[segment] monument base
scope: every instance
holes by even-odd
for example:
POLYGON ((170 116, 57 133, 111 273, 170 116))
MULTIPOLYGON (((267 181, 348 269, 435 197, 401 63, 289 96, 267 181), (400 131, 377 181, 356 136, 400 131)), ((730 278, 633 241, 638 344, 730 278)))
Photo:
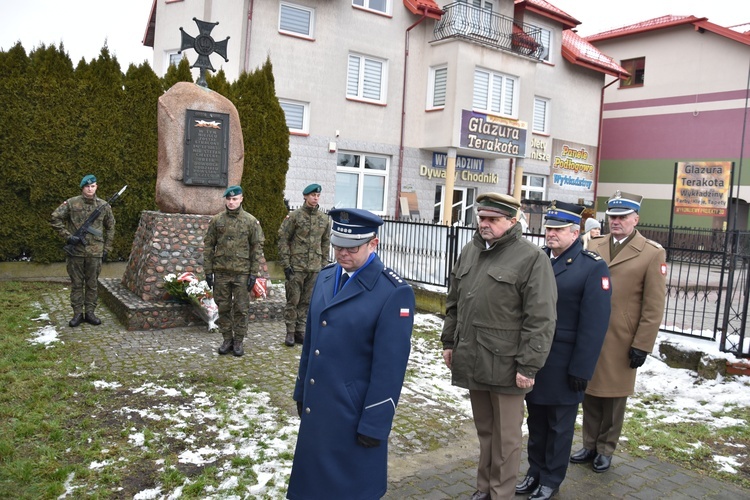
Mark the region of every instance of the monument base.
MULTIPOLYGON (((132 249, 122 280, 99 278, 99 290, 102 301, 109 306, 120 322, 129 330, 152 330, 205 324, 193 310, 190 304, 165 300, 164 277, 169 274, 179 275, 188 271, 203 279, 203 238, 211 220, 211 216, 178 214, 144 211, 134 238, 132 249)), ((284 295, 268 286, 268 298, 252 300, 250 308, 249 321, 282 320, 285 303, 284 295)), ((268 278, 267 264, 263 258, 261 265, 261 277, 268 278)))

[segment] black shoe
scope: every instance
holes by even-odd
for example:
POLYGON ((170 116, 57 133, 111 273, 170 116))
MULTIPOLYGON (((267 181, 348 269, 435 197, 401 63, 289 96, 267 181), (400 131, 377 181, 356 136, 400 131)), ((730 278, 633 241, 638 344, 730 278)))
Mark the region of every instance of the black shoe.
POLYGON ((243 345, 242 347, 243 341, 241 340, 235 340, 233 343, 233 355, 237 357, 240 357, 244 355, 243 345))
POLYGON ((582 448, 570 456, 570 462, 576 464, 591 462, 597 454, 595 450, 589 450, 585 448, 582 448))
POLYGON ((294 340, 295 344, 303 344, 304 342, 304 333, 295 333, 294 336, 294 340))
POLYGON ((600 473, 605 472, 609 469, 611 465, 612 457, 599 454, 597 454, 593 462, 592 467, 595 473, 600 473))
POLYGON ((74 316, 69 322, 69 326, 72 327, 76 327, 80 325, 82 323, 83 319, 83 315, 82 313, 78 313, 74 315, 74 316))
POLYGON ((221 355, 226 355, 230 353, 233 349, 233 339, 224 339, 223 343, 222 344, 218 349, 218 354, 221 355))
POLYGON ((97 318, 93 312, 88 312, 86 313, 85 314, 85 321, 92 325, 99 325, 101 324, 101 320, 97 318))
POLYGON ((516 494, 523 494, 530 493, 536 489, 538 481, 538 479, 528 475, 526 475, 523 480, 516 485, 515 490, 516 494))
POLYGON ((539 485, 532 494, 529 498, 529 500, 546 500, 550 499, 559 493, 559 489, 550 487, 549 486, 539 485))
POLYGON ((285 341, 285 345, 290 347, 295 345, 295 341, 294 334, 293 332, 289 332, 286 334, 285 341))
POLYGON ((490 498, 490 494, 485 492, 482 492, 477 490, 470 498, 470 500, 489 500, 490 498))

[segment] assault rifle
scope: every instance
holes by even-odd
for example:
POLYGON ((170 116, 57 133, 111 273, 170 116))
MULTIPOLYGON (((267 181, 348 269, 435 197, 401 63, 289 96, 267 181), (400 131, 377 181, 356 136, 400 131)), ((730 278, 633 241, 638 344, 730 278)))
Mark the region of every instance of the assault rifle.
POLYGON ((67 243, 63 248, 67 254, 73 256, 74 254, 75 247, 79 244, 85 247, 86 246, 85 237, 87 233, 97 236, 102 236, 102 231, 92 227, 92 225, 106 207, 115 203, 126 189, 128 185, 125 185, 122 189, 113 195, 106 203, 99 206, 93 211, 82 225, 68 238, 67 243))

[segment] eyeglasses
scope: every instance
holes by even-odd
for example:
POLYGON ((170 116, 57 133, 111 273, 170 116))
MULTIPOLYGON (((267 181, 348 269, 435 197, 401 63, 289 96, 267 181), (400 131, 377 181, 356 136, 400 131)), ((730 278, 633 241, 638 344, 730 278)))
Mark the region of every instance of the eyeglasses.
POLYGON ((337 252, 341 252, 345 251, 350 254, 354 254, 358 253, 360 249, 371 241, 373 240, 371 239, 370 239, 355 247, 342 247, 334 245, 332 245, 333 249, 337 252))

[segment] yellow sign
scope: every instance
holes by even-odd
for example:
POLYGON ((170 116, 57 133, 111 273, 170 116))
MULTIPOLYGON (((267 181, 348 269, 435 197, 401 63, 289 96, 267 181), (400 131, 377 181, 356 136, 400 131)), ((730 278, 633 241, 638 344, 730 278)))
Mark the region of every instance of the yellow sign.
POLYGON ((674 208, 675 214, 697 215, 704 216, 726 216, 731 180, 732 162, 678 162, 675 180, 675 199, 674 208))

